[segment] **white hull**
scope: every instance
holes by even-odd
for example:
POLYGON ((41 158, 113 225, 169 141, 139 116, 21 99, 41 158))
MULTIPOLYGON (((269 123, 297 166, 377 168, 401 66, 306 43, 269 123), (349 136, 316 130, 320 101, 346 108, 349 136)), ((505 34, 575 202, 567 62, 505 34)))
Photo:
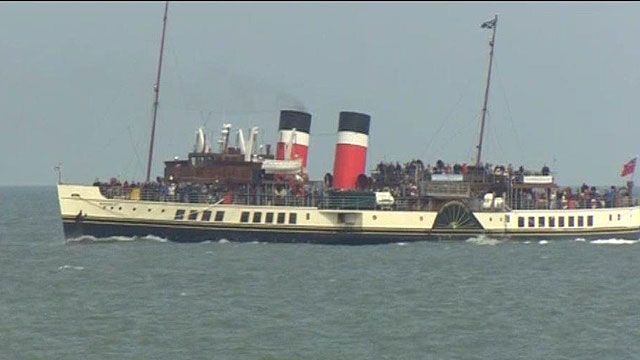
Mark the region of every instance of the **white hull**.
POLYGON ((336 239, 354 239, 355 243, 386 242, 392 242, 407 238, 411 240, 433 240, 445 238, 466 238, 479 235, 502 238, 542 238, 613 237, 637 239, 640 228, 640 207, 590 209, 486 211, 472 213, 480 228, 442 228, 436 223, 438 212, 430 211, 348 210, 322 209, 311 207, 220 205, 196 203, 181 203, 108 199, 101 195, 98 186, 58 185, 59 200, 66 237, 112 235, 153 235, 166 237, 175 241, 198 241, 202 239, 215 240, 220 237, 229 236, 238 237, 237 240, 276 241, 280 235, 283 242, 304 241, 322 234, 323 242, 333 242, 332 237, 336 239), (194 239, 187 239, 189 231, 193 231, 194 239), (174 236, 174 229, 181 236, 174 236))

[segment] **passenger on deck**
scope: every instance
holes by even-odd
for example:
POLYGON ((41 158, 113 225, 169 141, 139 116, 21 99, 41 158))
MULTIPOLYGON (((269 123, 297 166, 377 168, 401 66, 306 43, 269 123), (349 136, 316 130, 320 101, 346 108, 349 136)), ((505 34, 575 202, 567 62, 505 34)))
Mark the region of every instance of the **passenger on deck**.
POLYGON ((548 166, 545 164, 543 167, 541 172, 543 176, 548 176, 550 174, 550 170, 548 166))

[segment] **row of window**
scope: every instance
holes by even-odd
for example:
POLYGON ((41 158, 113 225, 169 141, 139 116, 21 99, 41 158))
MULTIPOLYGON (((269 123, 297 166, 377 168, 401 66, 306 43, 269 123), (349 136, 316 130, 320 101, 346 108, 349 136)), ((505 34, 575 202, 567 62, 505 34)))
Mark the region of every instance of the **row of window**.
MULTIPOLYGON (((264 219, 265 223, 269 224, 274 222, 274 215, 276 215, 275 219, 277 224, 284 224, 286 219, 286 213, 282 212, 277 213, 270 212, 266 212, 264 219)), ((253 223, 262 223, 262 212, 258 211, 254 212, 251 218, 253 223)), ((241 223, 248 223, 250 218, 250 212, 246 211, 241 213, 240 220, 241 223)), ((292 213, 289 214, 288 224, 297 224, 297 213, 292 213)), ((309 218, 309 214, 307 214, 307 218, 309 218)))
MULTIPOLYGON (((190 210, 186 218, 188 220, 198 220, 198 215, 201 214, 199 221, 211 221, 212 211, 206 210, 200 212, 197 210, 190 210)), ((271 212, 266 212, 264 218, 265 223, 274 223, 274 217, 277 224, 285 224, 286 220, 286 213, 282 212, 277 213, 271 212)), ((255 211, 251 219, 253 223, 261 223, 263 213, 259 211, 255 211)), ((251 215, 249 211, 243 211, 240 216, 240 223, 248 223, 251 215)), ((185 220, 186 211, 182 209, 178 209, 175 214, 174 220, 185 220)), ((220 222, 224 221, 225 211, 216 211, 214 219, 215 222, 220 222)), ((289 213, 288 222, 290 224, 297 224, 297 213, 289 213)), ((307 214, 307 219, 309 219, 309 214, 307 214)))
MULTIPOLYGON (((203 221, 210 221, 212 213, 213 212, 205 209, 202 213, 200 220, 203 221)), ((185 210, 182 209, 178 209, 174 217, 174 220, 181 220, 185 219, 185 210)), ((198 220, 198 210, 190 210, 187 219, 190 220, 198 220)), ((214 221, 219 222, 224 221, 224 211, 216 211, 214 221)))
MULTIPOLYGON (((546 216, 538 216, 537 219, 537 227, 556 227, 556 217, 552 216, 544 217, 546 216)), ((568 216, 566 218, 567 222, 566 227, 584 227, 584 216, 568 216), (577 226, 576 223, 576 217, 577 219, 577 226)), ((536 227, 536 217, 531 216, 527 219, 527 227, 536 227)), ((565 227, 565 217, 560 215, 557 219, 557 227, 565 227)), ((518 227, 525 227, 525 217, 518 217, 518 227)), ((593 224, 593 216, 589 215, 587 218, 587 226, 592 228, 593 224)))

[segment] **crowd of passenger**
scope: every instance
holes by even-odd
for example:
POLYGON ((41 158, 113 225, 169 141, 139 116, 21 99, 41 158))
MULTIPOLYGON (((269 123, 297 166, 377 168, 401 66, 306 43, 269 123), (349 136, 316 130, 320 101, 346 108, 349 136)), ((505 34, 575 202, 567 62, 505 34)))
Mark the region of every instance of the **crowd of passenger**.
POLYGON ((632 196, 629 187, 618 187, 614 186, 599 189, 594 186, 589 186, 584 184, 574 190, 569 187, 547 193, 543 191, 537 191, 529 189, 514 193, 512 196, 512 208, 519 209, 569 209, 592 208, 602 208, 623 207, 634 206, 632 196))
POLYGON ((170 179, 166 181, 158 176, 155 181, 147 183, 122 181, 112 177, 109 182, 100 182, 97 178, 93 185, 99 187, 101 194, 108 198, 117 199, 201 203, 214 203, 231 204, 235 203, 265 205, 288 205, 293 202, 300 205, 307 204, 311 198, 322 198, 322 190, 317 187, 315 183, 297 184, 283 184, 275 186, 267 192, 264 189, 260 190, 253 186, 241 185, 208 184, 185 182, 177 182, 170 179))
MULTIPOLYGON (((427 194, 433 175, 457 175, 470 176, 477 175, 486 180, 491 175, 489 192, 494 192, 494 197, 502 197, 512 209, 563 209, 624 207, 633 205, 631 187, 619 187, 599 188, 585 184, 576 189, 566 188, 554 190, 541 188, 521 188, 517 190, 510 190, 507 183, 522 183, 525 175, 538 175, 547 176, 552 173, 546 165, 538 172, 525 171, 524 166, 514 169, 511 164, 506 166, 486 164, 479 168, 462 163, 447 164, 440 159, 432 166, 415 159, 405 163, 380 162, 361 190, 369 190, 390 192, 393 197, 399 201, 405 201, 410 208, 423 209, 428 205, 427 194)), ((115 178, 111 178, 109 182, 100 182, 97 178, 93 185, 99 187, 102 194, 108 198, 121 199, 201 203, 217 203, 230 204, 235 203, 268 204, 279 205, 289 198, 303 198, 305 205, 312 205, 313 199, 322 199, 325 191, 330 189, 311 185, 311 183, 278 185, 265 193, 264 188, 256 191, 256 187, 245 185, 230 186, 221 184, 207 184, 173 181, 172 177, 166 180, 158 176, 154 181, 147 183, 128 181, 121 182, 115 178)))
POLYGON ((551 169, 546 164, 538 171, 526 170, 522 165, 516 169, 510 164, 506 165, 494 165, 487 163, 478 168, 473 165, 455 163, 451 164, 438 159, 434 166, 426 165, 420 160, 412 160, 403 164, 396 162, 380 162, 372 174, 372 189, 378 191, 390 191, 394 197, 421 197, 426 195, 425 182, 432 180, 432 175, 462 175, 465 180, 475 179, 487 181, 494 184, 493 189, 500 189, 495 196, 511 197, 511 207, 523 209, 564 209, 587 208, 622 207, 634 205, 630 187, 617 187, 599 188, 585 184, 576 189, 565 188, 547 192, 540 189, 523 189, 516 193, 507 194, 508 184, 523 184, 525 176, 551 176, 551 169))
POLYGON ((156 180, 148 183, 126 181, 122 182, 115 178, 111 178, 109 182, 100 182, 97 178, 93 185, 99 187, 102 194, 108 198, 159 201, 168 201, 198 203, 213 203, 221 200, 228 191, 224 188, 213 185, 208 185, 184 182, 180 183, 172 181, 165 181, 162 177, 157 177, 156 180))
POLYGON ((493 165, 490 163, 486 163, 478 167, 464 163, 446 163, 439 159, 432 167, 430 163, 426 165, 420 160, 412 160, 403 164, 396 162, 380 162, 376 167, 372 175, 374 183, 387 185, 401 182, 402 180, 413 179, 414 181, 427 180, 431 180, 432 175, 465 175, 495 176, 512 177, 517 182, 522 182, 525 175, 538 175, 547 176, 551 174, 550 168, 544 165, 540 171, 535 171, 525 170, 522 165, 516 170, 511 164, 505 165, 493 165))

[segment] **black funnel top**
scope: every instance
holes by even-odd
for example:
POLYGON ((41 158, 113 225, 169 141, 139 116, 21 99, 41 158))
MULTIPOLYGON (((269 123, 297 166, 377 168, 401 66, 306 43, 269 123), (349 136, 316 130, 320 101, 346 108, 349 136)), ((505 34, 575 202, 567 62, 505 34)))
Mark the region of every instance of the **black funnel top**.
POLYGON ((368 135, 370 127, 370 115, 354 112, 340 112, 339 117, 339 122, 338 131, 350 131, 364 134, 368 135))
POLYGON ((282 110, 280 113, 279 130, 290 130, 295 128, 297 132, 298 131, 304 132, 308 134, 310 133, 311 118, 311 114, 304 112, 292 110, 282 110))

